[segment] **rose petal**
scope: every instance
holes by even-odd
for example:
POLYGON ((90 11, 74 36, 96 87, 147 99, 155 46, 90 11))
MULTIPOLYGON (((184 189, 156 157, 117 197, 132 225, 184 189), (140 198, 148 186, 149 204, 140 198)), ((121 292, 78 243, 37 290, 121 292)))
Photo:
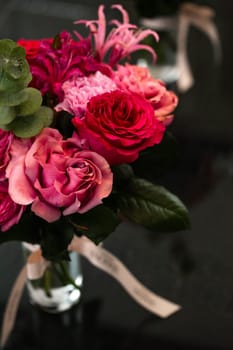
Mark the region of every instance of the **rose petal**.
POLYGON ((44 202, 43 202, 37 197, 34 201, 31 207, 32 212, 33 212, 38 216, 50 223, 56 221, 60 219, 61 214, 60 210, 47 204, 44 202))

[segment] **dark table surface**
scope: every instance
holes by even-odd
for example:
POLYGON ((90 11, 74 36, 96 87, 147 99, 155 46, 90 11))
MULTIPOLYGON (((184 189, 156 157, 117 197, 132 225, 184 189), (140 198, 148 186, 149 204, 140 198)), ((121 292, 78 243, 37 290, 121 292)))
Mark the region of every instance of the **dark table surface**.
MULTIPOLYGON (((178 155, 177 160, 166 173, 159 174, 155 164, 151 163, 149 168, 143 168, 144 174, 151 180, 162 184, 179 196, 190 210, 192 226, 190 230, 163 235, 157 235, 137 226, 127 223, 122 224, 104 243, 105 247, 123 261, 128 268, 148 287, 155 292, 182 305, 182 309, 168 319, 161 319, 149 313, 133 301, 115 280, 89 264, 86 260, 82 259, 84 281, 81 304, 68 312, 58 315, 50 315, 38 310, 29 304, 26 290, 21 301, 15 326, 5 349, 64 349, 120 349, 124 350, 139 349, 207 349, 220 350, 233 349, 233 167, 232 48, 231 44, 232 14, 233 6, 230 1, 211 1, 217 13, 216 21, 221 36, 223 59, 220 65, 215 65, 210 45, 204 35, 195 30, 191 30, 189 49, 191 64, 196 81, 194 87, 184 94, 179 94, 180 101, 173 124, 169 129, 173 134, 178 144, 178 155)), ((71 20, 68 15, 63 19, 41 13, 32 15, 24 9, 16 9, 17 1, 2 4, 1 36, 16 39, 20 36, 28 37, 28 32, 35 37, 42 30, 44 36, 68 27, 71 20), (39 19, 43 17, 43 26, 39 29, 39 19)), ((0 322, 14 280, 23 263, 21 246, 19 242, 0 245, 0 322)), ((85 5, 80 5, 80 17, 85 16, 85 5)), ((32 10, 37 1, 32 1, 32 10)), ((90 7, 87 11, 96 11, 90 7)))

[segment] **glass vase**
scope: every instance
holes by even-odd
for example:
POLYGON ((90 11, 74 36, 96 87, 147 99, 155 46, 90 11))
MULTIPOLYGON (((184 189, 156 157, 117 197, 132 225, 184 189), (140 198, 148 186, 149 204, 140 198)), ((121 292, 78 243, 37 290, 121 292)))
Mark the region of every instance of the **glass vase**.
MULTIPOLYGON (((30 303, 49 313, 59 313, 68 310, 73 306, 80 302, 81 296, 81 290, 83 279, 81 267, 81 260, 79 254, 72 252, 70 254, 70 261, 54 262, 50 261, 41 278, 34 280, 27 280, 27 290, 29 295, 30 303)), ((25 262, 26 262, 29 255, 34 251, 40 248, 38 245, 33 245, 26 243, 22 243, 23 251, 23 255, 25 262)))

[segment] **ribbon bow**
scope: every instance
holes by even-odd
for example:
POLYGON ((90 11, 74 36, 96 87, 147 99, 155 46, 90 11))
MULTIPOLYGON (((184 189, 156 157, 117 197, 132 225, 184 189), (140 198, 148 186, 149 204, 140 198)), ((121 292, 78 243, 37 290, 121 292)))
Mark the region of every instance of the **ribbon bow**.
POLYGON ((206 6, 202 6, 191 3, 183 3, 180 7, 179 14, 175 17, 159 17, 151 19, 143 18, 140 22, 146 26, 158 30, 177 30, 177 46, 176 67, 177 67, 179 76, 177 82, 177 87, 180 92, 185 92, 193 86, 194 80, 188 59, 187 48, 187 41, 189 29, 191 25, 195 26, 202 31, 209 37, 214 49, 214 54, 216 62, 221 61, 221 48, 219 34, 216 26, 213 20, 215 14, 214 10, 206 6))
MULTIPOLYGON (((179 310, 182 307, 152 292, 140 283, 122 263, 119 259, 105 249, 99 246, 97 246, 91 241, 85 237, 75 237, 72 241, 68 248, 71 251, 77 252, 89 260, 93 265, 107 273, 117 280, 133 299, 146 309, 162 318, 166 318, 179 310)), ((27 263, 23 268, 19 274, 12 289, 5 311, 3 320, 2 333, 0 344, 3 348, 14 326, 16 316, 19 304, 25 284, 28 279, 37 279, 43 276, 43 274, 49 263, 43 257, 40 249, 38 245, 38 249, 33 251, 29 257, 27 263)))

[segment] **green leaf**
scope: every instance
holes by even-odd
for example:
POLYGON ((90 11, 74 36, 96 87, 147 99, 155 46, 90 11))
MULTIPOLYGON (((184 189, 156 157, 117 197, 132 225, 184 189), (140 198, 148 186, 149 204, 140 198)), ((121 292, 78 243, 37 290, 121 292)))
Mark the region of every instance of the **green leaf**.
POLYGON ((31 77, 29 65, 26 59, 25 49, 17 45, 17 43, 11 40, 5 39, 0 40, 0 91, 5 91, 10 92, 8 91, 16 92, 26 87, 30 81, 31 77))
POLYGON ((120 221, 116 214, 111 210, 103 205, 99 205, 87 212, 82 214, 76 214, 72 215, 69 219, 70 223, 74 226, 77 231, 85 235, 90 239, 97 244, 103 240, 111 233, 115 230, 120 221))
POLYGON ((15 225, 9 230, 5 232, 0 232, 0 244, 5 242, 12 241, 16 241, 27 242, 33 244, 38 244, 39 242, 39 236, 35 219, 35 216, 27 213, 24 213, 19 223, 15 225))
POLYGON ((114 185, 117 187, 127 186, 128 181, 134 176, 134 173, 131 165, 127 164, 123 164, 116 166, 112 167, 112 169, 114 176, 114 185))
POLYGON ((41 106, 38 110, 38 111, 31 115, 17 117, 13 122, 9 124, 9 129, 12 130, 15 135, 19 137, 27 138, 32 137, 38 134, 44 127, 48 126, 52 123, 53 117, 53 112, 50 108, 41 106))
POLYGON ((3 125, 11 123, 15 118, 16 114, 14 109, 13 107, 1 106, 0 107, 0 124, 4 124, 3 125))
POLYGON ((53 110, 50 108, 45 106, 41 106, 36 113, 33 114, 37 116, 36 117, 41 119, 43 122, 43 127, 47 127, 51 125, 53 121, 54 113, 53 115, 53 110))
POLYGON ((58 261, 65 258, 67 255, 67 250, 68 246, 73 238, 74 232, 71 226, 67 224, 67 222, 63 219, 52 223, 43 222, 41 228, 42 235, 41 244, 42 253, 44 257, 48 260, 54 261, 58 261))
POLYGON ((144 151, 141 152, 139 157, 132 165, 133 168, 136 175, 143 178, 146 178, 151 181, 157 177, 163 175, 175 165, 177 161, 179 154, 179 148, 177 143, 175 139, 171 133, 166 132, 161 143, 152 147, 148 148, 144 151))
POLYGON ((6 65, 5 70, 9 75, 12 79, 23 79, 27 76, 29 69, 29 67, 26 60, 25 50, 23 47, 17 46, 12 50, 12 51, 10 55, 9 54, 9 59, 6 65))
POLYGON ((34 117, 34 115, 29 115, 31 116, 19 117, 15 118, 13 122, 9 124, 9 129, 13 131, 14 134, 18 137, 27 138, 32 137, 36 135, 42 130, 43 126, 43 121, 38 118, 34 117))
MULTIPOLYGON (((16 44, 13 40, 9 39, 1 39, 0 42, 0 57, 3 58, 7 58, 11 53, 13 49, 16 45, 16 44)), ((0 64, 2 63, 0 60, 0 64)))
POLYGON ((151 230, 154 230, 162 232, 168 232, 182 230, 189 228, 190 224, 188 210, 178 197, 171 193, 163 187, 155 185, 143 179, 133 178, 123 192, 119 192, 116 196, 118 206, 122 215, 135 223, 142 225, 151 230))
POLYGON ((62 44, 61 39, 59 34, 57 34, 54 38, 52 44, 53 49, 58 50, 56 49, 60 49, 62 44))
POLYGON ((24 89, 20 91, 15 93, 11 92, 9 94, 8 90, 7 92, 0 92, 0 105, 7 106, 16 106, 22 103, 27 100, 28 95, 27 94, 26 89, 24 89))
POLYGON ((17 115, 22 116, 26 116, 34 113, 38 110, 41 105, 42 101, 42 97, 40 91, 36 89, 32 88, 26 88, 25 91, 27 94, 27 100, 26 100, 16 107, 17 115))
POLYGON ((23 89, 27 86, 31 79, 31 74, 29 73, 27 77, 27 79, 23 80, 20 79, 15 81, 16 80, 9 79, 9 75, 5 72, 4 71, 1 75, 0 80, 0 92, 18 92, 18 91, 23 89))

